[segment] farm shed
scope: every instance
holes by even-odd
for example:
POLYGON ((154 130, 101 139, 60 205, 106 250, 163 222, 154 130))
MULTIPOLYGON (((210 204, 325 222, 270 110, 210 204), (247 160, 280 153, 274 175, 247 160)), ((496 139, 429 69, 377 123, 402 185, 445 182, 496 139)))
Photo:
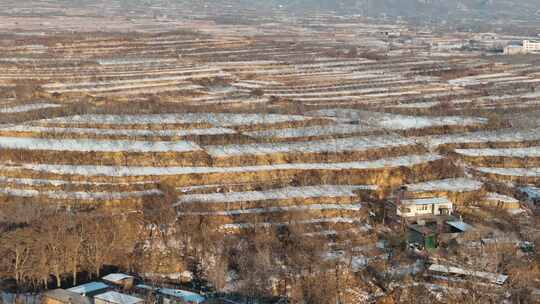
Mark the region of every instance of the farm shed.
POLYGON ((97 304, 135 304, 144 303, 144 300, 139 298, 124 294, 113 291, 110 291, 105 293, 97 295, 94 298, 94 303, 97 304))
POLYGON ((126 274, 118 273, 113 273, 102 277, 103 281, 109 282, 118 286, 120 286, 126 289, 133 287, 134 281, 134 277, 126 274))
POLYGON ((408 242, 410 244, 415 244, 423 248, 430 249, 436 249, 438 246, 438 232, 436 228, 429 227, 425 226, 415 225, 409 225, 409 230, 407 234, 408 242))
POLYGON ((508 196, 496 193, 488 193, 484 198, 481 203, 482 205, 503 209, 519 209, 520 207, 520 201, 510 196, 508 196))
POLYGON ((519 189, 521 193, 525 195, 526 197, 526 199, 535 204, 540 204, 540 188, 532 186, 525 186, 527 187, 522 187, 519 189))
POLYGON ((54 290, 48 291, 43 294, 42 303, 45 304, 92 304, 90 299, 77 293, 68 290, 60 289, 56 289, 54 290))
POLYGON ((183 290, 166 288, 159 288, 157 292, 165 297, 164 304, 167 304, 176 302, 179 300, 186 303, 201 303, 205 301, 205 297, 193 292, 183 290))
POLYGON ((188 304, 196 303, 196 304, 205 302, 207 298, 197 293, 180 289, 164 288, 157 287, 146 285, 141 284, 136 286, 138 288, 143 290, 150 291, 160 296, 163 304, 178 303, 176 302, 185 303, 190 303, 188 304))
POLYGON ((408 226, 407 240, 409 244, 415 244, 423 248, 430 249, 435 249, 442 243, 446 243, 456 238, 461 234, 474 228, 473 227, 459 219, 443 220, 439 219, 438 221, 424 224, 412 224, 408 226))
POLYGON ((448 221, 445 223, 449 226, 451 234, 452 233, 462 233, 470 230, 474 228, 470 225, 466 223, 461 220, 457 220, 455 221, 448 221))
POLYGON ((106 292, 109 288, 110 287, 106 284, 101 282, 92 282, 84 284, 78 286, 67 289, 67 290, 78 294, 84 296, 92 297, 98 294, 106 292))

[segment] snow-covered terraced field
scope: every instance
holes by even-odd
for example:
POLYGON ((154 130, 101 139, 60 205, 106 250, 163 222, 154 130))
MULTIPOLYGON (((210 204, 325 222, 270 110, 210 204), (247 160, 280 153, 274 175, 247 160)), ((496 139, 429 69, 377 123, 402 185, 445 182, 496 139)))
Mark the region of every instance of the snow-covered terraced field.
POLYGON ((334 125, 330 125, 306 127, 280 129, 276 129, 250 132, 244 132, 246 135, 259 138, 280 138, 284 139, 289 138, 314 137, 338 135, 345 135, 373 131, 378 129, 366 125, 344 124, 336 124, 334 125))
POLYGON ((432 107, 440 105, 440 102, 438 101, 435 101, 431 102, 421 102, 407 103, 395 105, 393 105, 387 106, 390 108, 404 108, 421 109, 432 108, 432 107))
POLYGON ((167 93, 183 93, 196 91, 200 88, 195 85, 186 85, 184 86, 173 84, 157 85, 151 84, 153 85, 129 88, 126 90, 100 90, 99 92, 95 91, 90 93, 92 96, 99 97, 107 97, 111 98, 118 97, 130 97, 136 95, 154 94, 167 93))
POLYGON ((80 181, 69 180, 49 179, 18 178, 10 177, 0 176, 0 184, 11 184, 15 185, 19 187, 30 186, 50 186, 54 187, 67 186, 81 186, 85 187, 102 186, 122 186, 145 185, 152 185, 156 183, 156 181, 140 182, 102 182, 80 181))
MULTIPOLYGON (((157 77, 160 75, 150 74, 145 75, 137 74, 126 74, 116 75, 119 77, 130 77, 130 79, 116 79, 107 81, 93 82, 84 81, 82 82, 68 82, 48 84, 43 87, 48 91, 46 92, 55 93, 86 92, 87 93, 101 93, 115 91, 128 91, 134 89, 139 89, 170 86, 175 86, 179 89, 188 90, 197 90, 205 88, 187 81, 190 80, 217 77, 229 77, 230 75, 218 70, 208 69, 206 70, 195 70, 191 72, 187 70, 176 72, 172 71, 171 74, 181 74, 176 75, 157 77), (142 76, 145 78, 140 78, 142 76)), ((162 70, 156 73, 163 74, 167 71, 162 70)))
POLYGON ((173 141, 169 142, 161 141, 140 141, 118 140, 103 140, 81 139, 47 139, 35 138, 13 137, 0 137, 0 149, 27 150, 62 151, 91 152, 192 152, 202 150, 197 144, 187 141, 173 141))
POLYGON ((470 86, 474 85, 485 84, 495 82, 502 82, 516 80, 520 80, 531 79, 527 77, 517 76, 511 73, 505 73, 485 74, 474 76, 470 76, 451 80, 448 82, 452 85, 465 86, 470 86))
POLYGON ((216 126, 227 127, 262 124, 274 124, 298 121, 304 121, 309 119, 309 117, 298 115, 260 114, 208 113, 187 113, 183 114, 158 114, 136 115, 101 115, 93 114, 64 117, 42 120, 37 123, 43 124, 60 124, 71 125, 84 124, 107 125, 121 125, 178 124, 201 123, 208 123, 216 126))
MULTIPOLYGON (((386 88, 380 88, 358 89, 348 89, 336 91, 328 91, 328 90, 316 92, 289 93, 272 93, 272 95, 280 97, 290 98, 297 99, 305 99, 309 100, 319 97, 330 97, 338 95, 339 96, 354 96, 359 95, 370 96, 369 93, 375 93, 388 92, 392 89, 386 88)), ((393 90, 398 89, 398 87, 394 87, 393 90)))
POLYGON ((85 191, 71 192, 55 190, 51 191, 37 190, 21 189, 6 187, 2 187, 0 184, 0 195, 23 197, 42 197, 50 199, 65 200, 74 200, 97 201, 106 201, 122 200, 139 197, 161 195, 162 191, 156 190, 135 191, 129 192, 91 192, 85 191))
POLYGON ((47 133, 54 134, 75 134, 95 136, 115 136, 138 137, 177 137, 192 136, 215 135, 236 134, 235 130, 224 128, 183 129, 172 130, 174 129, 162 130, 136 129, 109 129, 87 128, 80 128, 44 127, 28 125, 16 125, 18 126, 0 127, 0 133, 10 132, 19 133, 30 133, 43 134, 47 133))
POLYGON ((180 212, 179 215, 188 215, 211 216, 231 216, 247 214, 277 213, 278 212, 294 212, 317 211, 324 211, 328 210, 337 211, 358 211, 362 210, 362 206, 358 204, 311 204, 313 205, 291 206, 260 208, 243 209, 237 210, 219 211, 197 212, 180 212))
POLYGON ((454 126, 481 125, 486 123, 488 119, 476 117, 448 116, 414 116, 375 112, 363 111, 351 109, 326 109, 308 113, 309 115, 334 118, 338 121, 343 122, 355 122, 364 123, 369 125, 391 130, 399 130, 418 129, 434 127, 449 126, 454 126))
POLYGON ((425 154, 421 155, 412 155, 367 161, 340 163, 297 163, 256 166, 236 167, 140 167, 118 166, 63 165, 39 164, 28 164, 6 165, 0 166, 0 170, 16 171, 24 169, 39 172, 63 175, 98 176, 120 177, 139 176, 163 176, 176 175, 226 173, 243 173, 288 170, 329 170, 333 171, 354 170, 363 170, 393 168, 404 166, 411 166, 423 164, 430 162, 441 160, 442 156, 430 154, 425 154))
POLYGON ((214 95, 215 96, 192 98, 189 101, 189 102, 196 105, 202 105, 200 104, 210 105, 214 104, 218 105, 227 104, 241 104, 245 105, 252 104, 266 103, 270 100, 267 98, 261 98, 255 97, 257 98, 243 97, 234 97, 214 95))
POLYGON ((507 168, 485 167, 479 167, 474 169, 483 173, 498 175, 506 176, 521 177, 540 177, 540 168, 507 168))
MULTIPOLYGON (((324 92, 346 92, 351 89, 363 89, 368 90, 366 93, 375 91, 374 87, 378 87, 380 89, 388 86, 412 84, 416 81, 412 80, 404 80, 399 77, 385 77, 374 75, 365 75, 369 76, 369 80, 363 80, 358 77, 352 81, 344 81, 340 83, 330 84, 309 85, 303 86, 285 87, 281 86, 279 87, 271 85, 269 87, 265 87, 265 93, 269 95, 283 96, 287 97, 287 94, 293 94, 303 96, 307 96, 324 92)), ((257 84, 257 88, 262 88, 263 86, 257 84)))
POLYGON ((211 155, 215 157, 231 157, 245 155, 263 155, 281 153, 320 153, 331 152, 335 153, 352 152, 360 152, 369 150, 380 149, 404 146, 413 146, 417 144, 413 141, 402 137, 379 135, 381 136, 339 138, 317 141, 299 142, 277 143, 264 143, 240 145, 210 146, 205 146, 204 149, 211 155))
POLYGON ((7 107, 1 107, 0 105, 0 114, 20 113, 38 110, 44 109, 55 108, 61 107, 61 105, 50 103, 35 103, 33 104, 25 104, 7 107))
POLYGON ((360 190, 373 189, 373 186, 366 186, 362 185, 358 186, 338 185, 322 185, 318 186, 288 187, 263 191, 236 192, 222 193, 196 194, 182 195, 178 201, 178 205, 194 203, 198 204, 221 203, 228 203, 252 201, 283 200, 295 198, 301 198, 338 197, 352 197, 356 196, 353 191, 360 190))
POLYGON ((221 226, 220 228, 226 230, 233 230, 249 228, 260 227, 284 226, 295 225, 318 224, 338 224, 342 223, 349 224, 361 223, 362 221, 361 219, 350 217, 329 217, 327 218, 318 218, 310 220, 306 220, 285 222, 275 222, 251 223, 242 223, 226 224, 221 226))
POLYGON ((529 142, 540 141, 540 129, 530 129, 528 130, 511 130, 489 131, 485 131, 465 133, 440 135, 434 136, 419 137, 415 139, 430 147, 435 148, 442 145, 449 144, 467 144, 490 143, 525 143, 529 142))
POLYGON ((406 185, 408 191, 419 192, 428 192, 432 191, 437 192, 463 192, 476 191, 482 189, 483 183, 479 181, 467 178, 450 178, 452 179, 435 180, 422 183, 412 184, 406 185))
POLYGON ((540 147, 534 146, 536 147, 518 148, 510 148, 492 149, 488 148, 482 149, 455 149, 454 151, 458 154, 471 157, 514 157, 519 158, 536 157, 540 157, 540 147))
POLYGON ((131 84, 111 86, 98 87, 88 88, 78 88, 55 90, 51 90, 50 93, 69 93, 73 92, 88 93, 94 93, 101 94, 110 92, 123 91, 128 91, 123 93, 130 95, 134 93, 134 90, 139 90, 138 93, 150 93, 158 91, 174 90, 178 91, 183 90, 198 90, 203 88, 197 85, 193 85, 188 83, 182 82, 166 81, 168 82, 155 82, 147 83, 131 84), (164 90, 160 90, 159 88, 164 88, 164 90))
MULTIPOLYGON (((133 85, 137 84, 142 85, 146 83, 167 83, 171 82, 180 81, 179 84, 188 83, 183 80, 190 78, 189 74, 188 76, 175 76, 163 77, 141 78, 121 80, 117 80, 94 82, 87 82, 65 83, 59 83, 49 84, 42 87, 45 89, 54 92, 66 92, 71 90, 76 91, 77 89, 84 90, 92 90, 93 88, 97 89, 99 87, 106 89, 107 88, 112 88, 133 85)), ((209 74, 202 74, 202 77, 208 77, 209 74)), ((137 76, 135 75, 126 75, 129 76, 137 76)))

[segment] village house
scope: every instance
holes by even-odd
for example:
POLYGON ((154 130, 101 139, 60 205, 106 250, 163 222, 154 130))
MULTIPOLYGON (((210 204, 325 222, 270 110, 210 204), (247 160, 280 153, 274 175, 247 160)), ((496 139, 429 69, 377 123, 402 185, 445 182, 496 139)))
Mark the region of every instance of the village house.
POLYGON ((60 289, 54 289, 44 293, 42 299, 42 304, 93 304, 89 298, 68 290, 60 289))
POLYGON ((396 206, 396 214, 401 217, 406 218, 413 217, 432 216, 447 215, 451 215, 453 211, 453 204, 448 199, 444 198, 436 197, 426 198, 411 199, 401 200, 396 206))

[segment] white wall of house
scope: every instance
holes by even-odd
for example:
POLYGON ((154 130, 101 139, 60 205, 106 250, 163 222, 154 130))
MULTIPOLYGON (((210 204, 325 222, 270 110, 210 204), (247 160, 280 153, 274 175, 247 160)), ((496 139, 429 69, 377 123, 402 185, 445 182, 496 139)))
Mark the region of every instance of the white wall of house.
POLYGON ((427 201, 423 202, 413 201, 407 204, 407 201, 403 201, 403 203, 401 206, 397 206, 397 216, 408 217, 420 216, 433 215, 443 215, 442 211, 447 210, 450 215, 453 211, 453 204, 446 200, 445 202, 435 201, 431 202, 427 201))

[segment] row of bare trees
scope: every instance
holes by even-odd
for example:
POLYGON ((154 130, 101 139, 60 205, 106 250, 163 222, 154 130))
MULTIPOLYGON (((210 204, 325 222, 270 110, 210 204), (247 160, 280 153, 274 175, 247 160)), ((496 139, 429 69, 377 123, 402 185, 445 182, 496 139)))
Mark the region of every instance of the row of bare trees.
POLYGON ((260 229, 248 229, 238 234, 225 234, 206 218, 197 216, 177 218, 177 210, 173 206, 176 194, 165 186, 160 186, 165 195, 159 199, 148 200, 139 207, 131 210, 105 209, 98 207, 59 207, 23 200, 4 202, 0 211, 0 280, 9 279, 14 281, 19 291, 28 290, 32 291, 80 284, 103 275, 105 269, 111 266, 121 271, 138 274, 164 274, 189 270, 193 275, 194 287, 206 285, 219 292, 226 290, 231 286, 250 302, 256 299, 277 297, 311 298, 310 303, 326 303, 334 301, 338 296, 336 289, 321 291, 327 285, 337 286, 337 281, 344 280, 341 269, 323 258, 328 248, 325 241, 302 236, 306 232, 299 228, 276 227, 260 229))
MULTIPOLYGON (((140 240, 134 222, 98 212, 83 213, 75 213, 65 209, 55 210, 40 210, 41 206, 33 206, 29 202, 26 209, 19 207, 19 211, 26 212, 36 212, 40 216, 29 221, 5 223, 0 239, 0 274, 5 278, 13 278, 19 288, 32 289, 47 287, 52 281, 56 287, 60 287, 63 281, 69 279, 75 286, 78 282, 78 274, 85 273, 100 276, 100 272, 104 265, 115 264, 128 267, 133 260, 129 258, 134 247, 140 240)), ((10 216, 9 212, 12 208, 7 207, 2 213, 10 216)))

